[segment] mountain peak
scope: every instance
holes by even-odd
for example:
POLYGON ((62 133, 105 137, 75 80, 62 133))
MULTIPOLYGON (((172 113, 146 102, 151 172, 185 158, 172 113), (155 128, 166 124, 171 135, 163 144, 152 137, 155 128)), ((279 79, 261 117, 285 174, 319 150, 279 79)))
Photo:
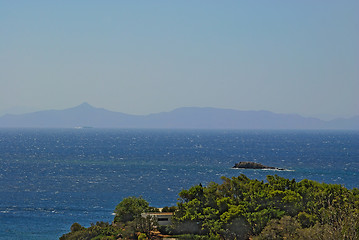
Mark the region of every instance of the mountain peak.
POLYGON ((15 127, 19 128, 26 127, 46 127, 50 128, 59 127, 64 127, 89 126, 103 128, 155 128, 210 129, 359 129, 358 118, 348 119, 340 119, 328 122, 312 118, 305 118, 298 115, 278 114, 266 111, 243 111, 227 109, 207 108, 182 108, 169 112, 156 114, 152 114, 147 116, 136 116, 109 111, 103 108, 94 107, 86 102, 74 107, 62 110, 50 110, 18 115, 7 115, 0 118, 0 128, 5 127, 15 127))
POLYGON ((70 111, 78 111, 82 112, 86 111, 86 112, 95 110, 96 108, 88 103, 87 102, 83 102, 83 103, 74 107, 66 109, 63 110, 67 111, 65 110, 70 111))
POLYGON ((93 106, 86 102, 84 102, 78 106, 76 107, 81 108, 88 108, 86 109, 95 108, 93 106))

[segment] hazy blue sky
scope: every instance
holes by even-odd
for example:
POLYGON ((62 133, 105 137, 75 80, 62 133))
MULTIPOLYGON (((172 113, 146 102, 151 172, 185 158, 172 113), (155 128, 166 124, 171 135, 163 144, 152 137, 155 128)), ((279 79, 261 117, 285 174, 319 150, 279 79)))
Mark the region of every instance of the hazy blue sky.
POLYGON ((160 1, 14 1, 0 0, 0 111, 20 105, 41 109, 63 109, 87 102, 95 106, 132 114, 145 114, 172 110, 177 107, 192 106, 218 107, 245 110, 267 110, 279 113, 298 113, 305 116, 324 115, 350 116, 359 114, 359 0, 287 1, 170 1, 166 0, 160 1))

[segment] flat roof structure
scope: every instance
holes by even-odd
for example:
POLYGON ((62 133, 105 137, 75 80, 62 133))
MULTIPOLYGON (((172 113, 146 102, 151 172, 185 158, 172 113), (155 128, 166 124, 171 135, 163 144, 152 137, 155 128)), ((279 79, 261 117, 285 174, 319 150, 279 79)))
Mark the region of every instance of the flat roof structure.
POLYGON ((173 212, 150 212, 148 213, 142 213, 141 216, 145 218, 148 216, 154 217, 159 222, 157 223, 161 226, 165 226, 170 224, 171 223, 171 219, 173 215, 173 212))

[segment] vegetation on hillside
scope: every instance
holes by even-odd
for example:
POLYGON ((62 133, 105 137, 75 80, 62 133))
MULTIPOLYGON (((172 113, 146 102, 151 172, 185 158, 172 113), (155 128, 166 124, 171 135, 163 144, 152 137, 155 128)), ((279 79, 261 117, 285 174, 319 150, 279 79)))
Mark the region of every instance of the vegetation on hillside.
POLYGON ((175 212, 170 226, 158 227, 154 218, 141 219, 141 213, 156 210, 150 207, 144 199, 132 197, 124 199, 116 208, 116 214, 113 224, 99 222, 86 229, 77 223, 73 224, 70 233, 64 235, 59 239, 158 239, 160 235, 154 233, 159 230, 164 234, 169 234, 180 239, 305 239, 359 239, 359 190, 355 188, 351 190, 347 189, 340 185, 320 183, 306 179, 298 182, 277 176, 267 176, 267 182, 247 178, 244 174, 239 176, 231 178, 222 177, 222 184, 212 182, 208 186, 196 185, 187 190, 182 190, 179 194, 180 198, 176 208, 172 208, 175 212))

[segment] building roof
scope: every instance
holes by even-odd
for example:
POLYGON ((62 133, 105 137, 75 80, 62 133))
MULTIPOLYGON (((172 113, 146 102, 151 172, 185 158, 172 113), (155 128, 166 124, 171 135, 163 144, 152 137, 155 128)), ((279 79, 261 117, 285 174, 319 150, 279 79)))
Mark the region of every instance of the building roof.
POLYGON ((146 212, 148 213, 144 213, 142 214, 151 215, 166 216, 172 215, 171 216, 175 213, 171 212, 146 212))

